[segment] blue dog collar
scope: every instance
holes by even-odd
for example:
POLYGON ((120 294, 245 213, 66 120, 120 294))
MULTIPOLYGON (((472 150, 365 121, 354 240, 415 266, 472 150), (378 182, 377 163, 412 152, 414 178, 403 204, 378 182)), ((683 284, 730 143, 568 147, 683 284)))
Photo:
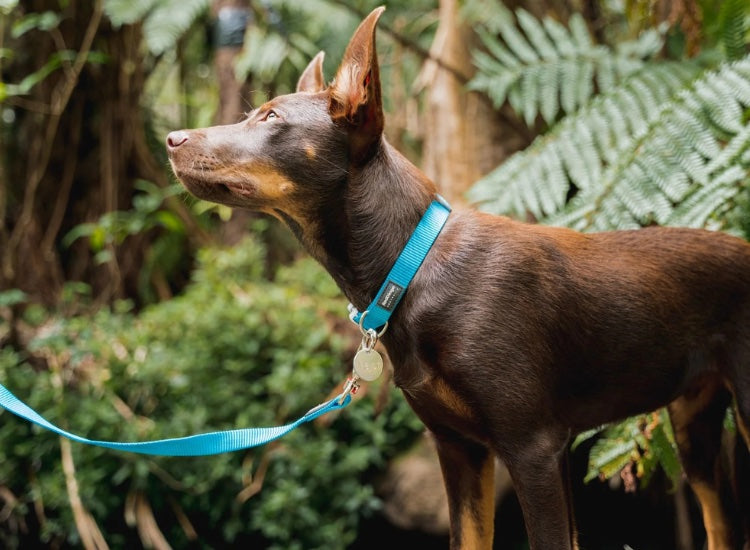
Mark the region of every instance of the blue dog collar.
POLYGON ((409 285, 441 231, 446 222, 451 211, 450 205, 438 194, 436 199, 430 205, 418 224, 368 308, 363 312, 359 312, 353 305, 349 303, 350 319, 361 327, 364 331, 373 330, 377 331, 386 324, 405 293, 409 285))

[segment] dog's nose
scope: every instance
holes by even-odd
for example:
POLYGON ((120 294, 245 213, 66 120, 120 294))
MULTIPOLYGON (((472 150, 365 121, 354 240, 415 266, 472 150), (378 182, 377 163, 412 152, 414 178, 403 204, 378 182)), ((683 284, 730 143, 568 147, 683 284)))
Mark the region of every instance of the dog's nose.
POLYGON ((189 137, 188 132, 181 130, 175 131, 169 133, 166 140, 167 142, 167 146, 170 150, 178 147, 188 141, 189 137))

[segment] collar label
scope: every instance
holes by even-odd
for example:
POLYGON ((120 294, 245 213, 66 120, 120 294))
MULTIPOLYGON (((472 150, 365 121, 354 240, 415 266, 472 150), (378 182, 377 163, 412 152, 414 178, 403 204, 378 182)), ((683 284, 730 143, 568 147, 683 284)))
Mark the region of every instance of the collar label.
POLYGON ((393 311, 401 296, 404 290, 403 287, 389 280, 386 284, 384 289, 377 303, 378 306, 388 311, 393 311))

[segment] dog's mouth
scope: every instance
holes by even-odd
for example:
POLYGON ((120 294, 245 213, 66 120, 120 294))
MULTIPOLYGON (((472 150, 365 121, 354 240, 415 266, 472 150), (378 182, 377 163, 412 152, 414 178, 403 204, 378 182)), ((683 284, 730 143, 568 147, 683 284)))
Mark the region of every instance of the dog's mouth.
POLYGON ((197 198, 230 206, 244 207, 251 206, 247 203, 257 196, 255 185, 249 180, 235 181, 223 178, 218 174, 207 172, 195 172, 188 170, 181 170, 174 166, 176 175, 187 190, 197 198))
POLYGON ((172 145, 169 151, 170 162, 175 174, 189 192, 200 199, 230 206, 255 210, 269 208, 293 192, 296 186, 287 176, 274 167, 270 161, 258 159, 248 155, 243 158, 232 158, 227 161, 226 155, 218 155, 210 151, 191 151, 184 143, 172 145))

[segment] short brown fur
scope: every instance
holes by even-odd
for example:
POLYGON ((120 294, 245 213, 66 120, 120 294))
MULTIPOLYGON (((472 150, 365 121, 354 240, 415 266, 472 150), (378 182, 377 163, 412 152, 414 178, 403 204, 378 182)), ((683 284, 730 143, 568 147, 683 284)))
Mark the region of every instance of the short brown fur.
MULTIPOLYGON (((581 430, 669 404, 685 470, 705 510, 710 549, 750 547, 747 488, 724 489, 725 479, 748 479, 745 471, 722 477, 718 459, 725 408, 733 398, 741 437, 738 451, 747 455, 750 420, 750 244, 725 234, 697 230, 660 228, 593 234, 526 224, 469 210, 454 211, 404 297, 382 339, 394 367, 394 381, 435 437, 451 513, 451 548, 492 548, 493 472, 495 455, 508 465, 523 512, 532 550, 577 548, 566 461, 569 439, 581 430)), ((287 224, 358 309, 365 309, 436 192, 435 184, 386 142, 374 32, 382 7, 364 19, 351 40, 333 83, 325 88, 319 55, 301 76, 297 93, 278 97, 250 113, 245 121, 235 125, 171 132, 166 141, 173 170, 191 192, 206 200, 273 213, 287 224)))

